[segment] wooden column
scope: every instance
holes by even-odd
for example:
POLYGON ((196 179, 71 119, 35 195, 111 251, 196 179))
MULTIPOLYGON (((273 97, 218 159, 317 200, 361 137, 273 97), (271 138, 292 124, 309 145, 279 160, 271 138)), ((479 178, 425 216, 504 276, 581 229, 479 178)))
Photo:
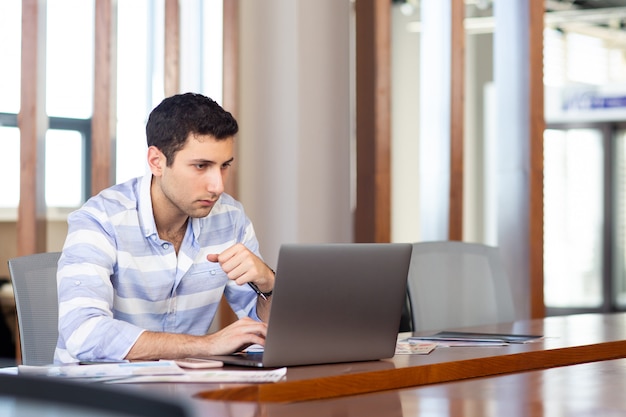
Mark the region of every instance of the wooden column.
MULTIPOLYGON (((239 107, 239 0, 224 0, 223 9, 223 107, 232 113, 234 117, 238 120, 239 107)), ((220 327, 223 328, 235 321, 237 317, 228 303, 222 298, 219 311, 219 315, 220 327)), ((237 164, 234 164, 231 169, 226 186, 226 192, 237 199, 239 189, 237 164)), ((238 148, 241 141, 236 137, 234 153, 235 159, 237 162, 238 148)))
POLYGON ((543 0, 530 0, 529 5, 529 59, 528 63, 529 83, 529 119, 530 163, 530 174, 529 241, 530 251, 529 255, 530 271, 530 309, 532 318, 541 318, 545 316, 544 290, 543 239, 543 226, 544 222, 543 213, 543 180, 544 176, 543 167, 543 136, 546 125, 544 115, 543 51, 543 40, 545 5, 543 0))
POLYGON ((48 120, 45 107, 46 41, 46 0, 23 0, 22 5, 22 43, 21 66, 21 108, 18 117, 18 123, 20 131, 20 197, 18 209, 17 232, 17 255, 21 256, 46 251, 45 163, 45 136, 48 126, 48 120))
POLYGON ((91 154, 92 163, 91 178, 91 194, 94 195, 115 183, 115 162, 116 156, 115 149, 116 127, 116 73, 117 9, 115 0, 95 0, 95 62, 94 85, 94 101, 92 121, 92 131, 91 154))
MULTIPOLYGON (((48 126, 48 120, 45 107, 46 41, 46 0, 22 0, 21 87, 21 106, 18 118, 20 133, 20 198, 18 208, 17 231, 17 255, 22 256, 47 251, 47 229, 45 195, 45 137, 48 126)), ((15 335, 17 363, 21 363, 21 351, 19 333, 15 335)))
POLYGON ((451 0, 451 16, 450 81, 450 172, 448 240, 463 241, 463 200, 464 194, 463 190, 464 174, 464 116, 465 94, 465 31, 464 27, 465 5, 463 0, 451 0))
POLYGON ((388 0, 355 0, 356 20, 356 170, 357 191, 354 230, 354 242, 391 242, 391 205, 390 152, 391 135, 390 112, 390 41, 391 5, 388 0))
MULTIPOLYGON (((223 5, 223 95, 223 107, 232 114, 239 121, 238 117, 239 109, 239 0, 224 0, 223 5)), ((237 164, 234 164, 231 169, 226 187, 226 192, 237 198, 238 190, 238 177, 237 164)), ((240 142, 235 139, 235 160, 237 160, 237 153, 240 142)))
POLYGON ((171 96, 180 92, 180 6, 178 0, 165 0, 164 59, 164 89, 165 97, 171 96))

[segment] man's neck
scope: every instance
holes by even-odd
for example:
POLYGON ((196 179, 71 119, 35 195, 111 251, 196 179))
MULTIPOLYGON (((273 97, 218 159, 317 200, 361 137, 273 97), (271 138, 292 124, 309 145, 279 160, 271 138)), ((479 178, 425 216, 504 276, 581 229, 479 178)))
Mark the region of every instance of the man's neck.
POLYGON ((169 242, 173 244, 177 253, 178 253, 185 235, 189 218, 187 217, 182 224, 176 222, 177 226, 175 226, 168 228, 160 228, 157 222, 157 230, 160 238, 169 242))

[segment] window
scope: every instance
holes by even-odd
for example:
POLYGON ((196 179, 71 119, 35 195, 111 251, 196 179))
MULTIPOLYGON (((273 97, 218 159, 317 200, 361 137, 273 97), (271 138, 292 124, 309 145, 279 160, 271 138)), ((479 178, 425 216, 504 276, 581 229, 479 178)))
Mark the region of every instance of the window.
MULTIPOLYGON (((49 129, 46 133, 45 186, 46 205, 52 207, 77 207, 85 200, 88 177, 87 155, 93 99, 93 41, 94 3, 82 0, 47 0, 46 67, 46 111, 49 116, 49 129), (68 16, 73 24, 68 25, 68 16)), ((0 208, 16 209, 20 198, 20 140, 17 118, 20 106, 21 22, 21 0, 5 0, 0 3, 0 35, 4 40, 0 45, 3 64, 0 68, 0 138, 3 148, 0 167, 0 177, 12 179, 3 182, 0 194, 0 208)))
POLYGON ((626 310, 626 256, 625 249, 626 220, 624 200, 626 155, 624 151, 624 131, 620 130, 618 120, 623 119, 624 107, 620 107, 620 98, 624 96, 622 85, 626 68, 623 50, 620 45, 598 37, 565 29, 546 29, 544 48, 544 83, 546 87, 546 113, 548 128, 544 135, 544 295, 548 314, 555 314, 594 311, 626 310))
POLYGON ((19 202, 20 172, 20 161, 19 157, 20 147, 20 137, 18 127, 12 127, 0 126, 0 139, 2 142, 2 152, 0 152, 0 174, 3 178, 12 180, 4 180, 0 182, 0 208, 16 208, 19 202))
POLYGON ((546 305, 552 307, 600 307, 602 303, 603 264, 604 180, 604 153, 602 132, 596 129, 570 129, 566 130, 546 130, 544 137, 544 275, 544 296, 546 305))
MULTIPOLYGON (((93 112, 94 2, 82 0, 47 0, 46 112, 49 116, 49 130, 46 135, 46 205, 56 207, 78 207, 90 194, 90 120, 93 112)), ((145 125, 148 113, 163 97, 163 22, 164 5, 162 1, 142 0, 119 0, 117 4, 118 55, 117 84, 116 181, 121 182, 146 172, 146 154, 145 125)), ((0 208, 15 209, 19 202, 19 173, 20 144, 17 117, 20 107, 21 0, 1 0, 0 5, 0 52, 3 64, 0 69, 0 137, 4 150, 0 157, 0 176, 12 179, 0 185, 0 208)), ((181 1, 181 85, 183 90, 202 92, 221 102, 222 74, 222 0, 181 1)))

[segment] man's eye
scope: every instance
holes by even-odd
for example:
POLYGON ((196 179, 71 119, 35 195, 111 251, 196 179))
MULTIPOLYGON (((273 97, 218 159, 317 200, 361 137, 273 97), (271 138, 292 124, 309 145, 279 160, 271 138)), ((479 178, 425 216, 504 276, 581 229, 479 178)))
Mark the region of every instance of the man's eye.
POLYGON ((231 167, 231 163, 229 162, 227 163, 226 163, 222 165, 222 169, 229 169, 227 168, 231 167))
POLYGON ((205 168, 206 166, 206 164, 195 164, 194 166, 198 169, 200 170, 205 168))

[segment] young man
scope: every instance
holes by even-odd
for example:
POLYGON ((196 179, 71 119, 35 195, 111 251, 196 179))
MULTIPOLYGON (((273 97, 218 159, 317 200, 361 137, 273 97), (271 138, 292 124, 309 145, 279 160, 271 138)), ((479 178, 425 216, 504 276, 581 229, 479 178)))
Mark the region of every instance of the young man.
POLYGON ((250 344, 263 344, 274 282, 274 273, 261 259, 255 232, 240 203, 224 192, 224 184, 233 159, 233 140, 239 128, 235 119, 214 101, 201 95, 188 93, 167 98, 151 112, 146 128, 150 174, 107 188, 68 217, 68 234, 59 263, 57 276, 59 301, 59 338, 55 355, 56 364, 83 361, 169 359, 231 353, 250 344), (207 334, 223 293, 239 319, 229 326, 212 334, 207 334))

